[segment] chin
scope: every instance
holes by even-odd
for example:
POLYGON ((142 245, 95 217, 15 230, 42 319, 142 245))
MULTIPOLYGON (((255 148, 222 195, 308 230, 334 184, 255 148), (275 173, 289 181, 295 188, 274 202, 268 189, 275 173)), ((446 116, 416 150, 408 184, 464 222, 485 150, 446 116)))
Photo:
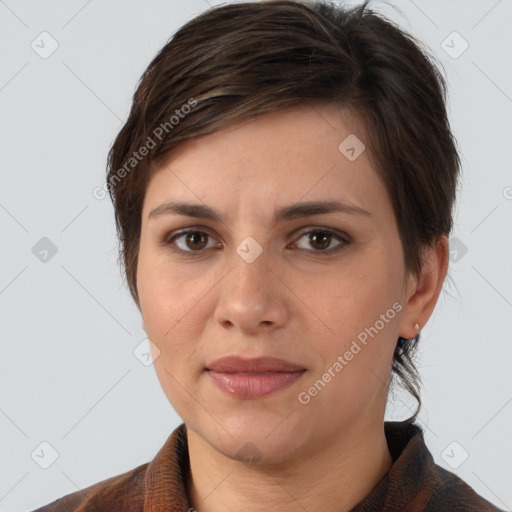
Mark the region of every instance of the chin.
POLYGON ((249 414, 238 413, 230 417, 224 417, 221 424, 216 426, 215 432, 211 430, 211 423, 205 423, 201 430, 203 438, 215 449, 230 459, 246 463, 248 465, 257 465, 278 464, 291 460, 307 442, 307 431, 289 417, 283 421, 286 415, 264 412, 249 414))
POLYGON ((296 440, 290 439, 285 439, 285 436, 276 436, 272 438, 263 436, 253 436, 245 435, 233 439, 229 438, 226 443, 223 443, 219 446, 214 446, 218 451, 227 457, 235 461, 244 463, 248 466, 261 466, 276 465, 288 462, 294 459, 295 454, 299 451, 296 440))

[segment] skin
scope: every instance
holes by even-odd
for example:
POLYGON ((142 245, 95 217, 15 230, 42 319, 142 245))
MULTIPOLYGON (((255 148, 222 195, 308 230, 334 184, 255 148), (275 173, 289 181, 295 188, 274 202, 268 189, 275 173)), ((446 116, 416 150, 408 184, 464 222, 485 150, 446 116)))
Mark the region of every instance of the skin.
POLYGON ((425 251, 423 274, 415 277, 406 271, 396 220, 386 189, 373 167, 368 149, 351 162, 337 148, 351 132, 364 141, 364 127, 347 111, 330 103, 296 107, 230 125, 226 129, 183 143, 159 164, 148 185, 143 206, 137 282, 140 309, 147 334, 160 352, 153 351, 158 378, 169 401, 187 426, 191 469, 186 481, 192 506, 200 512, 235 510, 295 511, 299 510, 348 511, 370 492, 393 464, 384 435, 384 416, 393 352, 398 336, 415 337, 414 323, 424 326, 433 311, 447 271, 448 255, 446 236, 425 251), (247 357, 274 356, 302 366, 307 371, 291 386, 259 399, 235 399, 216 387, 204 367, 219 357, 236 354, 247 357), (349 347, 364 329, 371 326, 397 302, 403 307, 306 405, 299 402, 298 394, 308 390, 349 347), (345 213, 326 213, 273 223, 272 216, 277 208, 303 201, 343 199, 369 212, 365 215, 345 213), (223 222, 170 214, 147 218, 151 210, 170 200, 206 204, 223 212, 223 222), (195 253, 190 257, 175 253, 164 242, 181 229, 194 227, 206 234, 191 241, 182 236, 173 247, 195 253), (255 238, 263 252, 250 264, 235 251, 246 237, 255 238), (304 230, 327 227, 349 235, 348 245, 334 237, 316 240, 304 230), (257 453, 254 463, 248 463, 239 452, 244 447, 257 453), (320 252, 342 246, 341 251, 324 257, 320 252))

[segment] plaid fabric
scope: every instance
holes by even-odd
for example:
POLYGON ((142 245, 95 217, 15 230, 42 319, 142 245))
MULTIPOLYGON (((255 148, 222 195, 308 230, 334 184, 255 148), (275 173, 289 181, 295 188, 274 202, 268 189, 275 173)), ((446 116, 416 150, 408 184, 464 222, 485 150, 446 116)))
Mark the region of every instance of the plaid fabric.
MULTIPOLYGON (((385 432, 390 452, 394 461, 392 467, 371 492, 350 512, 472 512, 503 511, 485 500, 456 475, 436 465, 424 442, 423 432, 417 424, 404 422, 385 422, 385 432)), ((77 492, 65 496, 33 512, 188 512, 191 507, 188 501, 185 485, 185 477, 189 468, 186 427, 182 424, 175 429, 152 461, 137 467, 128 472, 102 481, 77 492)))

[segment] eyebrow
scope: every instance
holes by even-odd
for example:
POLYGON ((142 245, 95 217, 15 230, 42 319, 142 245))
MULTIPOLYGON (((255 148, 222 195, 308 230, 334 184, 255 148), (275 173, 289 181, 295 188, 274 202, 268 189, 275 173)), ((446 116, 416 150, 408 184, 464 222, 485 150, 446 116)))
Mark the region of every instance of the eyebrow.
MULTIPOLYGON (((334 201, 311 201, 294 204, 282 207, 277 210, 274 215, 274 224, 282 221, 321 214, 334 213, 338 212, 352 214, 371 216, 369 212, 347 201, 341 200, 334 201)), ((222 213, 214 208, 203 204, 197 204, 174 201, 169 201, 157 207, 150 212, 148 216, 149 219, 164 215, 179 215, 210 220, 220 222, 224 222, 222 213)))

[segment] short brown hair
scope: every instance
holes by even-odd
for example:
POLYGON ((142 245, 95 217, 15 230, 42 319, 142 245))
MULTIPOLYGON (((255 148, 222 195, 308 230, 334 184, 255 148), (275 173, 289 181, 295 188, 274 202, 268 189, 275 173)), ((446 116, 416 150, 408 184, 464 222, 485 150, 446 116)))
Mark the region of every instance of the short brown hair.
MULTIPOLYGON (((142 206, 153 163, 180 143, 224 128, 231 122, 306 103, 333 102, 350 109, 361 118, 365 127, 365 141, 377 171, 385 185, 395 212, 407 270, 417 275, 422 267, 422 247, 435 243, 442 234, 448 235, 452 227, 452 209, 455 198, 460 161, 446 112, 446 84, 433 59, 418 41, 383 16, 369 9, 367 1, 350 9, 328 1, 272 0, 230 4, 210 9, 185 24, 156 55, 140 79, 129 116, 114 142, 108 155, 107 184, 115 209, 116 227, 121 245, 119 255, 132 297, 139 307, 136 281, 142 206)), ((420 335, 413 339, 398 338, 391 371, 419 402, 413 420, 420 410, 419 377, 413 361, 420 335)))

